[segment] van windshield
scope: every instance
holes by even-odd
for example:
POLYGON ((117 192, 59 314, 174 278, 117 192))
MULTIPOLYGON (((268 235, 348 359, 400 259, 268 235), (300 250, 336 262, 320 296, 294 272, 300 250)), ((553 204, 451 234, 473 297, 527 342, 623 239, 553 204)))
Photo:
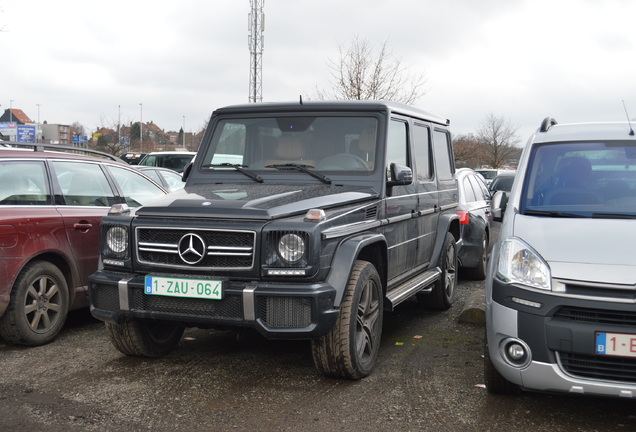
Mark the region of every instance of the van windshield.
POLYGON ((579 142, 551 143, 535 147, 530 157, 529 168, 523 187, 521 201, 521 213, 530 215, 592 217, 636 217, 636 144, 632 142, 611 142, 579 142))

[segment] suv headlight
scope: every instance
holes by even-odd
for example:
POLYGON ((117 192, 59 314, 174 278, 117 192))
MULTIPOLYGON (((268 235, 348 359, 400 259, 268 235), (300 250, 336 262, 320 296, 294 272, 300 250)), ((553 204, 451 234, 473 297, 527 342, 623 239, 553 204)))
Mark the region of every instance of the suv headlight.
POLYGON ((526 244, 520 240, 515 238, 505 240, 502 244, 497 265, 497 277, 501 280, 508 283, 515 283, 535 288, 546 290, 551 290, 551 277, 549 267, 539 254, 526 244))
POLYGON ((286 234, 281 237, 278 243, 278 252, 281 257, 286 263, 293 264, 298 262, 304 256, 306 248, 305 243, 302 237, 293 233, 286 234))
POLYGON ((105 247, 103 252, 105 257, 120 259, 127 258, 129 242, 128 229, 122 226, 111 226, 106 229, 105 234, 105 247))

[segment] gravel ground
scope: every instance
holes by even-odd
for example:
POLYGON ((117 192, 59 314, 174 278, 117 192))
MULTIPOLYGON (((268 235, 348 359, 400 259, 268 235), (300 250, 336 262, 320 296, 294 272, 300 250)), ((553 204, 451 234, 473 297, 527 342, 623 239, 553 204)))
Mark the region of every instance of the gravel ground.
POLYGON ((151 431, 155 432, 230 431, 404 431, 636 431, 636 412, 633 401, 534 394, 529 393, 518 397, 490 396, 483 387, 483 325, 462 322, 458 319, 465 305, 483 290, 483 283, 461 281, 455 305, 446 313, 422 310, 414 301, 404 303, 394 312, 385 315, 383 340, 377 367, 372 375, 360 381, 337 380, 323 377, 314 370, 308 341, 268 341, 255 334, 188 329, 177 350, 166 357, 154 360, 126 357, 113 348, 101 323, 91 318, 87 311, 73 313, 65 330, 55 342, 44 347, 24 348, 0 343, 0 431, 151 431))

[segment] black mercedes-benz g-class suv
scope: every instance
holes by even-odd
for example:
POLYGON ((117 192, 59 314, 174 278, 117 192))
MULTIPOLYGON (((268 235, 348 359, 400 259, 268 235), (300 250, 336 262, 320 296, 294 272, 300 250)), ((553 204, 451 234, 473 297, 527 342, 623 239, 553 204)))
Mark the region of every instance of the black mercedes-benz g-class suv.
POLYGON ((384 312, 416 294, 419 303, 438 309, 449 309, 454 299, 460 230, 452 146, 447 120, 404 105, 374 101, 294 103, 259 104, 225 107, 214 112, 196 157, 184 172, 185 188, 132 212, 122 205, 114 207, 102 223, 101 269, 91 276, 89 290, 92 314, 105 322, 113 343, 125 355, 162 356, 177 346, 185 327, 233 329, 252 327, 269 339, 310 339, 316 369, 329 376, 358 379, 370 374, 377 358, 384 312))

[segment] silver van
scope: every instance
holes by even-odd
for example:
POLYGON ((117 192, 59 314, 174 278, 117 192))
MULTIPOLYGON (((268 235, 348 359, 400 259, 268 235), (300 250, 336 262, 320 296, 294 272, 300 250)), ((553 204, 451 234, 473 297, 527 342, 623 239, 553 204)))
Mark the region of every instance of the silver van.
POLYGON ((487 389, 492 393, 513 394, 525 390, 634 398, 636 394, 636 137, 629 123, 560 124, 547 117, 525 147, 509 199, 500 191, 493 198, 494 220, 502 220, 499 237, 493 247, 486 280, 486 301, 485 380, 487 389))

